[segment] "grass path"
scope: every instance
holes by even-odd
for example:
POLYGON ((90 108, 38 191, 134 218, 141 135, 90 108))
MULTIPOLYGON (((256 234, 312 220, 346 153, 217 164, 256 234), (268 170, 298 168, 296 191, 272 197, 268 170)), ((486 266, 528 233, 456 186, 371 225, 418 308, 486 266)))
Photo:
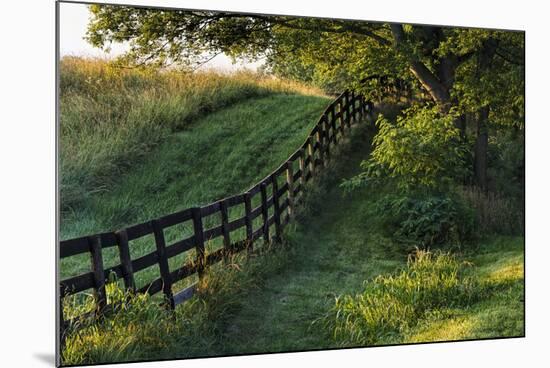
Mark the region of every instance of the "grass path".
POLYGON ((309 219, 301 219, 294 229, 290 229, 287 238, 290 244, 289 259, 279 273, 270 276, 260 288, 250 293, 239 312, 230 321, 225 332, 223 353, 230 354, 331 348, 333 344, 326 334, 320 333, 323 327, 313 324, 334 302, 335 293, 351 293, 361 288, 362 282, 381 273, 391 271, 404 263, 403 257, 388 251, 372 237, 363 214, 364 200, 366 194, 358 191, 349 196, 343 196, 343 191, 338 185, 342 178, 352 176, 360 169, 359 162, 369 155, 372 132, 364 128, 358 128, 344 154, 345 160, 337 160, 343 163, 327 174, 321 184, 325 193, 321 205, 311 208, 309 219))
MULTIPOLYGON (((218 347, 207 355, 277 352, 324 349, 338 347, 321 319, 334 304, 334 298, 339 295, 349 294, 353 295, 361 291, 365 280, 370 280, 379 275, 391 273, 406 264, 406 252, 382 237, 372 227, 367 208, 377 194, 357 189, 347 196, 339 186, 342 179, 351 177, 360 170, 359 164, 370 152, 371 130, 362 127, 357 129, 335 165, 317 185, 322 186, 314 196, 323 199, 321 203, 308 209, 308 216, 298 219, 286 234, 289 253, 282 265, 265 275, 258 288, 248 293, 240 303, 240 308, 225 323, 218 347)), ((440 319, 426 321, 404 333, 400 342, 423 342, 511 336, 522 336, 523 329, 523 238, 496 237, 461 255, 474 265, 472 273, 496 291, 486 299, 466 309, 444 310, 440 319)), ((397 342, 380 337, 380 344, 397 342)))

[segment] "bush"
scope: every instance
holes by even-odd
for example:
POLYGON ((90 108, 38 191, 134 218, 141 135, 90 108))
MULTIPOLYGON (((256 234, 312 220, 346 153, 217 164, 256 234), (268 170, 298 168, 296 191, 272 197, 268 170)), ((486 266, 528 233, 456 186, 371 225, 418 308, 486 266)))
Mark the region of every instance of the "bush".
POLYGON ((409 257, 407 267, 396 275, 380 276, 371 281, 365 282, 365 287, 363 292, 354 296, 346 295, 336 298, 335 304, 324 318, 325 325, 332 333, 334 338, 342 345, 367 345, 396 342, 401 334, 432 313, 448 308, 464 307, 473 304, 481 298, 485 289, 474 279, 464 275, 466 263, 460 262, 449 253, 416 250, 415 254, 409 257))
POLYGON ((374 148, 370 159, 362 163, 364 172, 350 181, 351 186, 374 180, 394 181, 400 189, 406 191, 422 189, 441 191, 456 179, 464 175, 467 148, 461 139, 459 130, 454 126, 455 114, 442 115, 435 107, 422 107, 414 106, 404 111, 403 116, 398 117, 395 124, 382 116, 376 121, 379 131, 373 140, 374 148))
POLYGON ((472 237, 474 221, 473 214, 461 201, 442 194, 388 194, 377 201, 375 208, 375 214, 380 220, 383 232, 388 236, 402 243, 410 243, 415 245, 430 246, 450 242, 461 243, 472 237))

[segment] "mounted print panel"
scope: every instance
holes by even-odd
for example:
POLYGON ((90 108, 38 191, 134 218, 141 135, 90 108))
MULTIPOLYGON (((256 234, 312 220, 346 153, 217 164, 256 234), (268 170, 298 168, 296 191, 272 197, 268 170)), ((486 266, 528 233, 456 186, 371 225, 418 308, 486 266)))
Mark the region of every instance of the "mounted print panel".
POLYGON ((525 127, 525 32, 519 31, 183 9, 60 2, 58 6, 59 205, 57 279, 58 365, 69 366, 470 340, 524 337, 525 127))

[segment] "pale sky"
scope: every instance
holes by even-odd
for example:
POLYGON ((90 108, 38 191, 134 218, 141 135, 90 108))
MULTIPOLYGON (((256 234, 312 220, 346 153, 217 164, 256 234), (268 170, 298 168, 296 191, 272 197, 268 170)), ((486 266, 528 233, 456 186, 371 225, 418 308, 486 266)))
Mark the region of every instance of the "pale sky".
MULTIPOLYGON (((111 57, 119 55, 127 49, 124 44, 112 44, 110 53, 106 53, 99 49, 93 47, 82 38, 85 36, 90 15, 86 5, 82 4, 60 3, 60 14, 59 18, 60 26, 60 50, 61 56, 69 55, 76 56, 101 57, 111 57)), ((217 56, 213 59, 201 67, 201 69, 207 69, 212 68, 223 71, 231 71, 244 68, 256 69, 257 67, 261 66, 261 62, 248 63, 243 60, 234 65, 226 55, 222 54, 217 56)))

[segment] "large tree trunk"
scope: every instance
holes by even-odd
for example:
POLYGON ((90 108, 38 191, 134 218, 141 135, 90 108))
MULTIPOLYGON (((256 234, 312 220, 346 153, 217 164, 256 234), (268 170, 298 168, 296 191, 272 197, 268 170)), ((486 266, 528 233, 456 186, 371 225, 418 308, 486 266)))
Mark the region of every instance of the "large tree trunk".
MULTIPOLYGON (((477 136, 474 151, 474 171, 476 184, 483 192, 488 192, 487 162, 488 138, 488 122, 490 107, 488 106, 484 106, 479 109, 477 123, 477 136)), ((496 49, 496 43, 492 40, 486 40, 479 55, 476 73, 479 79, 485 71, 490 68, 496 49)))
MULTIPOLYGON (((444 58, 436 76, 422 61, 410 55, 409 62, 409 69, 428 93, 433 101, 439 106, 442 112, 448 112, 451 106, 450 90, 454 81, 454 74, 457 64, 455 60, 444 58)), ((401 24, 389 24, 394 38, 394 47, 399 48, 407 48, 404 31, 401 24)), ((431 30, 435 34, 437 30, 431 30)))
POLYGON ((488 126, 487 122, 489 114, 489 107, 487 106, 480 109, 477 121, 477 136, 474 149, 474 165, 475 181, 477 185, 485 194, 488 190, 487 163, 488 137, 488 126))

